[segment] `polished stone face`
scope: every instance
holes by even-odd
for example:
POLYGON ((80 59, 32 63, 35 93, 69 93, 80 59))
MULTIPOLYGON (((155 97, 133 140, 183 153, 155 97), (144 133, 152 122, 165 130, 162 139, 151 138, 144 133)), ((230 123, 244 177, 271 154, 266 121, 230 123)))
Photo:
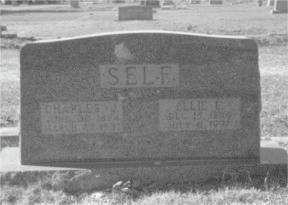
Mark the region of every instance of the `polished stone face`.
POLYGON ((149 165, 150 160, 161 164, 164 160, 176 161, 180 159, 190 160, 197 159, 246 158, 257 159, 259 155, 259 113, 261 109, 257 46, 254 41, 243 38, 225 37, 154 31, 113 33, 62 40, 39 42, 26 45, 21 52, 21 156, 23 164, 37 164, 46 163, 50 165, 81 166, 100 166, 104 162, 117 162, 117 166, 122 166, 121 162, 137 162, 149 165))

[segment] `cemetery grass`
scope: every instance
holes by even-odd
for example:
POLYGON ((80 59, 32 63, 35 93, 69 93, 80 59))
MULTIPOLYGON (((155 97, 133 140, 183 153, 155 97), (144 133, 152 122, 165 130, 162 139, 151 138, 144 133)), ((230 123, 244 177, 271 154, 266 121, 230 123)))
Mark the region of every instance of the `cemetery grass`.
POLYGON ((78 204, 81 205, 108 205, 112 204, 135 205, 174 205, 181 204, 214 205, 232 205, 242 205, 246 204, 257 205, 267 204, 272 205, 283 205, 288 203, 287 189, 267 190, 263 191, 252 188, 246 189, 238 187, 228 188, 223 188, 219 190, 202 191, 192 192, 193 191, 181 192, 176 190, 164 191, 156 191, 150 194, 141 194, 138 198, 134 198, 131 195, 123 193, 113 193, 97 192, 84 194, 77 196, 65 194, 63 191, 56 191, 46 190, 42 188, 32 186, 27 189, 20 187, 15 187, 4 188, 1 194, 1 204, 19 204, 23 205, 34 204, 53 205, 57 204, 74 205, 78 204))
POLYGON ((105 205, 113 204, 134 205, 165 205, 169 204, 174 205, 181 204, 213 205, 217 204, 221 205, 228 204, 242 205, 247 204, 255 205, 262 204, 267 204, 283 205, 288 203, 288 188, 278 188, 277 184, 255 188, 251 184, 247 183, 246 184, 227 181, 225 184, 206 183, 200 184, 189 183, 181 184, 169 184, 160 186, 155 184, 150 184, 135 188, 127 189, 121 189, 110 188, 103 190, 96 190, 88 192, 75 194, 65 192, 63 188, 65 181, 65 176, 69 175, 68 171, 62 171, 58 172, 50 172, 14 173, 1 174, 1 183, 0 204, 19 204, 24 205, 37 204, 50 205, 54 204, 69 205, 90 205, 94 204, 105 205))

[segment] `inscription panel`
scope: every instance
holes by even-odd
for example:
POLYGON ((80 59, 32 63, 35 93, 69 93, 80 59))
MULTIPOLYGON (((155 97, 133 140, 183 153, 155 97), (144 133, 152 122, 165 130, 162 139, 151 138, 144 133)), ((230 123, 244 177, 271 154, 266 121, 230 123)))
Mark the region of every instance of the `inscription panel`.
POLYGON ((101 87, 106 88, 111 88, 115 87, 124 88, 129 87, 127 88, 136 87, 173 87, 178 86, 179 82, 179 65, 175 64, 138 64, 114 65, 100 65, 101 81, 101 87))
POLYGON ((228 98, 226 99, 164 99, 159 101, 159 125, 161 131, 168 131, 201 130, 234 130, 240 128, 240 98, 228 98))
POLYGON ((41 110, 41 118, 42 132, 44 135, 55 134, 78 134, 82 133, 86 134, 93 133, 107 133, 122 132, 122 107, 120 102, 108 101, 104 101, 102 102, 62 102, 42 103, 40 104, 41 110))

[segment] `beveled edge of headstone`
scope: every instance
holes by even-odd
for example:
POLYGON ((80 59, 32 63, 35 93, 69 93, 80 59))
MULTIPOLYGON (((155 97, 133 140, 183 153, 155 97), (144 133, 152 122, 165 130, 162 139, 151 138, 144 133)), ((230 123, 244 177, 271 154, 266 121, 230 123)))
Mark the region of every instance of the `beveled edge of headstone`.
POLYGON ((158 30, 128 30, 126 31, 120 31, 106 32, 93 34, 77 36, 73 37, 68 37, 57 39, 41 40, 30 43, 25 44, 27 45, 32 44, 42 43, 59 42, 72 40, 76 40, 94 37, 112 36, 117 35, 136 34, 168 34, 181 35, 195 37, 220 38, 218 39, 231 39, 246 40, 250 40, 256 43, 252 38, 249 38, 245 36, 225 35, 216 35, 208 34, 194 33, 178 31, 158 30))
MULTIPOLYGON (((185 166, 194 166, 217 165, 227 165, 231 166, 240 164, 244 166, 260 165, 260 157, 247 157, 243 158, 239 157, 235 158, 236 157, 227 157, 225 158, 214 158, 192 159, 183 159, 179 160, 175 159, 167 160, 159 159, 137 160, 133 160, 103 161, 105 160, 97 161, 84 160, 75 162, 76 161, 70 161, 66 160, 60 161, 39 161, 33 162, 33 166, 46 166, 61 167, 86 169, 105 168, 126 168, 155 167, 162 167, 185 166)), ((30 164, 23 164, 26 165, 32 165, 30 164)))
MULTIPOLYGON (((72 37, 67 37, 58 39, 40 40, 25 44, 20 50, 20 63, 26 48, 27 50, 34 48, 34 46, 53 43, 62 43, 76 40, 80 40, 91 39, 99 37, 113 37, 136 34, 134 35, 145 34, 172 35, 185 37, 189 37, 208 39, 216 39, 222 41, 226 40, 230 42, 229 46, 235 48, 254 50, 258 53, 258 47, 256 41, 252 38, 244 36, 226 35, 216 35, 196 33, 185 32, 179 31, 157 30, 129 30, 125 31, 120 31, 106 32, 93 34, 76 36, 72 37)), ((20 67, 21 69, 21 62, 20 67)), ((21 73, 20 76, 21 78, 21 73)))
POLYGON ((272 141, 265 140, 261 140, 260 153, 260 158, 261 164, 283 164, 288 166, 288 153, 286 149, 284 147, 280 146, 279 142, 271 140, 272 141))

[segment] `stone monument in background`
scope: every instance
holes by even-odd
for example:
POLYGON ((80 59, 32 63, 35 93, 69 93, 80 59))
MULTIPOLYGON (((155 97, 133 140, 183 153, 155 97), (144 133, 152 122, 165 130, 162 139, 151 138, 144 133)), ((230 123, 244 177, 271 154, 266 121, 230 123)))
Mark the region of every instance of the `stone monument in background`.
POLYGON ((274 6, 274 4, 275 0, 268 0, 267 2, 267 6, 274 6))
POLYGON ((70 0, 70 4, 72 8, 80 8, 79 1, 80 0, 70 0))
POLYGON ((223 0, 210 0, 209 3, 210 1, 210 5, 222 5, 223 4, 223 0))
POLYGON ((126 6, 122 7, 119 7, 118 14, 118 19, 119 21, 134 20, 153 20, 153 9, 152 7, 144 6, 126 6))
POLYGON ((274 14, 281 13, 288 13, 288 0, 275 0, 274 7, 272 11, 272 13, 276 13, 274 14))

